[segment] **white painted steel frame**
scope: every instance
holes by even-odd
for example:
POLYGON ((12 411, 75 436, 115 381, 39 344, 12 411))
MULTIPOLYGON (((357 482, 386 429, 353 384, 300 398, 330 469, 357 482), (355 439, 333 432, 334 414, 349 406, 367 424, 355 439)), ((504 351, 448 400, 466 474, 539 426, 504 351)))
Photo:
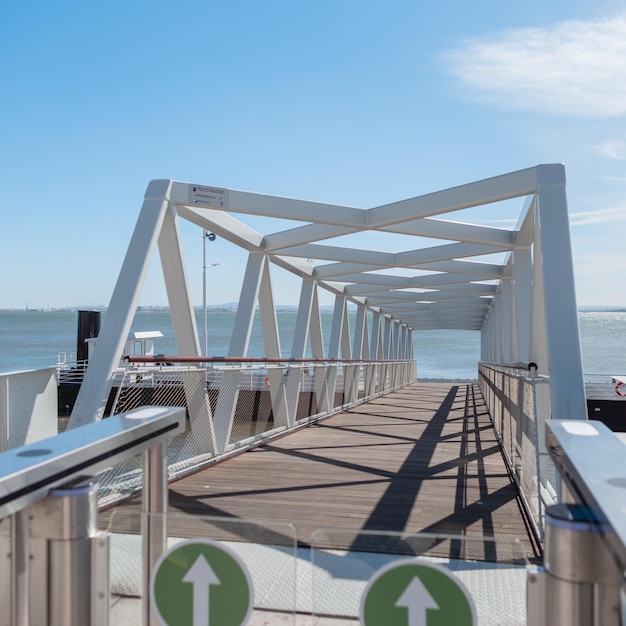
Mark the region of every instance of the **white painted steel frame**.
MULTIPOLYGON (((178 350, 189 355, 201 354, 187 281, 177 222, 183 218, 247 250, 249 257, 228 355, 246 357, 256 304, 261 314, 266 355, 281 356, 272 287, 271 264, 288 271, 303 280, 299 312, 292 354, 301 357, 309 341, 313 357, 413 358, 413 331, 425 329, 462 329, 482 331, 482 360, 496 362, 532 360, 551 381, 551 416, 557 419, 586 417, 586 412, 565 189, 565 172, 562 164, 548 164, 373 208, 361 209, 164 180, 150 182, 143 207, 69 425, 74 426, 102 418, 113 371, 119 362, 149 263, 158 242, 178 350), (516 198, 526 199, 518 225, 514 230, 441 219, 448 213, 516 198), (333 239, 346 235, 377 232, 441 239, 441 245, 390 252, 353 248, 343 242, 333 246, 333 239), (245 225, 232 214, 260 216, 298 221, 295 227, 264 235, 245 225), (321 331, 318 291, 322 287, 336 297, 330 344, 325 354, 321 331), (348 322, 348 302, 357 307, 356 333, 351 344, 348 322), (488 254, 507 253, 503 264, 480 260, 488 254)), ((299 387, 272 376, 268 381, 279 424, 291 424, 299 387)), ((220 394, 214 418, 216 446, 219 450, 227 443, 238 392, 220 394)), ((328 371, 320 407, 334 396, 336 368, 328 371)), ((346 394, 355 393, 347 383, 346 394)))

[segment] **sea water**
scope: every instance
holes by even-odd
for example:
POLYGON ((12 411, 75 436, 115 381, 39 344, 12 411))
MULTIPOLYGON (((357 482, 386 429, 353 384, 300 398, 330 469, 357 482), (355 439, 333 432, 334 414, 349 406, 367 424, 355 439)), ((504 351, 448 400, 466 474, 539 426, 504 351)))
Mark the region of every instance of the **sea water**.
MULTIPOLYGON (((75 359, 77 337, 78 315, 76 311, 60 310, 8 311, 0 311, 0 372, 49 367, 55 365, 59 358, 71 361, 75 359)), ((444 330, 414 331, 414 346, 419 378, 450 379, 476 379, 480 347, 480 333, 476 331, 444 330)), ((586 376, 626 374, 626 312, 580 312, 579 322, 584 371, 586 376)), ((177 355, 169 311, 164 310, 139 310, 135 316, 131 331, 160 330, 164 336, 155 342, 155 353, 177 355)), ((207 337, 208 355, 223 356, 227 354, 236 315, 235 311, 209 310, 207 314, 207 337)), ((290 356, 297 313, 293 310, 277 311, 282 356, 290 356)), ((262 356, 265 352, 258 314, 253 326, 248 356, 262 356)), ((329 345, 332 311, 321 311, 325 348, 329 345)), ((204 347, 204 316, 202 310, 196 313, 200 345, 204 347)), ((355 315, 351 311, 349 320, 354 327, 355 315)))

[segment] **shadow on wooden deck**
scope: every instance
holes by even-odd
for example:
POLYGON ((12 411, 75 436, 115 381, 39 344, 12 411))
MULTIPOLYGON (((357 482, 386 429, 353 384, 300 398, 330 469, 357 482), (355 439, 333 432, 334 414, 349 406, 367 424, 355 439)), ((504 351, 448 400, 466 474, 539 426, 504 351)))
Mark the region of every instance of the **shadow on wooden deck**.
MULTIPOLYGON (((203 536, 226 540, 250 540, 277 545, 287 545, 293 540, 287 525, 294 525, 299 546, 324 541, 332 548, 376 552, 380 551, 493 561, 536 560, 540 554, 526 518, 517 490, 505 465, 478 384, 417 383, 337 415, 171 484, 169 490, 170 507, 169 534, 177 537, 203 536), (259 520, 258 524, 233 523, 245 519, 259 520), (429 536, 417 540, 412 533, 425 533, 429 536), (495 538, 484 542, 478 540, 484 537, 495 538)), ((138 517, 141 502, 136 498, 124 506, 114 530, 138 532, 127 520, 138 517)))

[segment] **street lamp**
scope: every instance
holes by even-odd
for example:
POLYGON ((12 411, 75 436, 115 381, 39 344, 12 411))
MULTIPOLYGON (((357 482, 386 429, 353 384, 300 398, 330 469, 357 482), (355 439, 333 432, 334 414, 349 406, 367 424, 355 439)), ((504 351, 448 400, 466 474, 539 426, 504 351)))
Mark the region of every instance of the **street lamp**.
POLYGON ((204 343, 204 353, 205 357, 208 356, 208 321, 207 302, 206 273, 207 267, 214 267, 220 265, 219 263, 212 263, 207 266, 206 259, 206 240, 213 241, 217 238, 213 232, 209 232, 203 228, 203 299, 204 343))

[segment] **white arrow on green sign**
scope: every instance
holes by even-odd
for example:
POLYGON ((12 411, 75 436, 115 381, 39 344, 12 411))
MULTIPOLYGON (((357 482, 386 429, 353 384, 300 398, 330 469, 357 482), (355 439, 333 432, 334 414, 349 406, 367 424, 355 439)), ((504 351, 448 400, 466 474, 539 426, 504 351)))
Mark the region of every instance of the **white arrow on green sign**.
POLYGON ((471 596, 461 581, 445 568, 434 563, 412 558, 394 561, 377 571, 368 582, 361 600, 360 621, 363 626, 448 626, 452 623, 456 626, 474 626, 477 622, 475 609, 471 596))
POLYGON ((178 543, 162 555, 153 570, 150 587, 150 601, 155 613, 164 626, 241 626, 247 623, 253 607, 253 587, 249 572, 237 554, 224 545, 205 539, 195 539, 178 543))

